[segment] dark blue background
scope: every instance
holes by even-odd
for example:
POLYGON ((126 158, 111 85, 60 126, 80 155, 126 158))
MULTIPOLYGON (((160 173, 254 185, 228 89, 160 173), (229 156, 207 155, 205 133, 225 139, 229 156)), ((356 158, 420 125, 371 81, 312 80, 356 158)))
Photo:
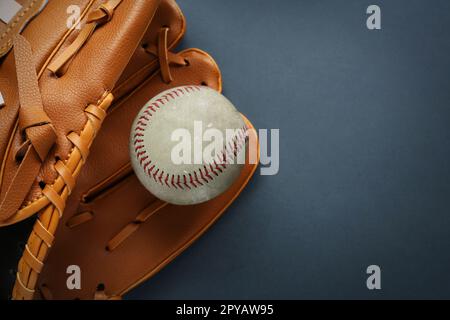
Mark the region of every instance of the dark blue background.
POLYGON ((173 299, 216 298, 256 298, 450 298, 450 4, 448 0, 423 1, 302 0, 266 1, 260 0, 179 0, 186 17, 188 28, 183 47, 199 47, 211 53, 222 68, 225 93, 258 128, 280 128, 281 170, 277 176, 256 176, 242 195, 211 230, 169 266, 130 294, 127 298, 173 299), (366 289, 366 269, 371 263, 382 267, 382 290, 376 292, 366 289), (366 7, 377 3, 382 9, 382 31, 369 31, 366 27, 366 7))

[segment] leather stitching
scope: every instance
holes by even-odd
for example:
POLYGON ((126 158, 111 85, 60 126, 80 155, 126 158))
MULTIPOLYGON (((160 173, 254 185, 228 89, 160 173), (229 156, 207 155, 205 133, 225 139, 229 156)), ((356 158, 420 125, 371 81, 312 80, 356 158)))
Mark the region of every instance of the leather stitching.
MULTIPOLYGON (((20 21, 27 12, 35 5, 38 0, 32 0, 27 7, 22 8, 19 12, 20 12, 20 14, 16 14, 16 16, 13 22, 14 23, 8 24, 8 25, 7 29, 4 32, 0 37, 0 40, 6 37, 11 31, 20 21)), ((8 45, 9 44, 7 44, 0 48, 0 50, 1 50, 5 49, 8 45)))

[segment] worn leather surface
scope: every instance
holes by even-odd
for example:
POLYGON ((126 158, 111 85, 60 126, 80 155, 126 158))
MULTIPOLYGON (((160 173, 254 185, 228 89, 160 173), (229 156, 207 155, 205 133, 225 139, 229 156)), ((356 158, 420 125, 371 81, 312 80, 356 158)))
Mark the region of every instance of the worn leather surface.
MULTIPOLYGON (((72 148, 72 144, 66 137, 71 132, 80 133, 87 120, 84 110, 89 103, 97 103, 108 92, 112 90, 139 44, 159 4, 159 0, 123 0, 116 10, 112 19, 97 29, 71 62, 63 77, 57 77, 45 68, 52 59, 63 51, 76 36, 77 30, 71 30, 66 27, 67 15, 66 10, 69 5, 80 5, 84 20, 87 12, 98 5, 98 1, 78 0, 54 0, 49 2, 42 12, 33 19, 23 31, 23 35, 31 44, 39 78, 39 85, 45 110, 52 121, 57 133, 57 143, 44 163, 32 187, 23 203, 24 206, 32 206, 34 201, 42 196, 40 184, 52 184, 57 175, 53 165, 57 159, 66 159, 72 148)), ((1 161, 0 184, 0 201, 6 197, 6 187, 17 171, 19 164, 15 157, 16 153, 23 141, 23 137, 15 126, 18 112, 17 82, 14 65, 14 56, 10 53, 4 59, 0 66, 0 88, 5 100, 5 107, 0 109, 0 157, 1 161)), ((22 219, 20 215, 13 220, 18 221, 22 219)), ((8 197, 16 197, 16 194, 8 194, 8 197)))

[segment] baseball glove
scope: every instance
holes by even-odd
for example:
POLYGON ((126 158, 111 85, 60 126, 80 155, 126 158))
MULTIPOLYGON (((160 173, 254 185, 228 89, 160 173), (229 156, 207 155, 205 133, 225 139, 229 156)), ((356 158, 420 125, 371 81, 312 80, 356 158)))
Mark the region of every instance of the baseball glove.
MULTIPOLYGON (((185 22, 180 10, 173 0, 162 0, 150 25, 147 29, 127 66, 120 74, 110 94, 115 98, 107 110, 107 116, 95 140, 90 147, 90 154, 79 173, 76 186, 71 184, 70 196, 62 210, 64 214, 53 219, 60 221, 58 229, 54 226, 49 233, 48 225, 52 226, 52 220, 44 219, 42 212, 35 224, 19 264, 16 283, 13 292, 13 299, 116 299, 156 273, 185 249, 214 223, 245 186, 256 169, 256 165, 246 165, 239 178, 227 192, 217 198, 202 204, 189 206, 173 206, 158 200, 140 185, 129 164, 128 141, 132 122, 142 106, 154 96, 165 90, 182 85, 205 85, 220 91, 222 87, 220 72, 214 60, 206 53, 197 49, 188 49, 178 53, 171 52, 181 39, 185 31, 185 22), (81 269, 81 285, 78 289, 67 286, 68 268, 74 265, 81 269)), ((248 137, 256 142, 256 133, 250 129, 248 137)), ((251 124, 247 121, 248 128, 252 128, 251 124)))
MULTIPOLYGON (((11 18, 8 24, 0 24, 0 90, 2 98, 0 113, 0 225, 4 226, 15 223, 39 213, 39 222, 35 225, 24 254, 23 259, 35 267, 44 261, 48 250, 53 241, 53 235, 64 210, 66 199, 75 186, 75 181, 88 155, 90 145, 98 131, 114 98, 112 91, 142 39, 159 5, 160 0, 113 0, 105 1, 83 0, 30 0, 21 2, 20 10, 11 18), (75 8, 79 13, 73 23, 69 23, 68 8, 75 8), (39 254, 31 255, 32 251, 39 254)), ((33 283, 36 279, 31 278, 29 284, 23 286, 19 296, 31 298, 33 294, 33 283)))
MULTIPOLYGON (((165 90, 182 85, 205 85, 220 91, 222 87, 220 72, 214 60, 202 50, 188 49, 176 54, 168 52, 174 61, 184 61, 168 65, 159 61, 161 55, 151 55, 146 58, 154 59, 139 69, 135 69, 128 80, 123 82, 114 92, 121 91, 126 87, 137 87, 133 92, 121 95, 122 99, 111 107, 102 129, 91 148, 91 153, 66 208, 62 223, 56 234, 57 240, 39 278, 36 298, 49 299, 117 299, 159 271, 190 245, 214 223, 234 200, 245 186, 256 169, 256 165, 246 165, 239 178, 227 192, 217 198, 202 204, 187 206, 174 206, 158 200, 141 185, 132 171, 129 161, 128 146, 129 133, 135 116, 146 102, 154 96, 165 90), (70 290, 66 284, 68 267, 74 264, 81 269, 81 285, 79 290, 70 290), (138 75, 149 70, 155 71, 146 78, 138 75), (143 81, 136 82, 136 77, 143 81)), ((155 35, 147 46, 160 48, 167 41, 155 35)), ((160 7, 172 5, 172 15, 178 12, 173 1, 163 1, 160 7)), ((250 138, 256 141, 256 133, 250 129, 250 138)), ((170 45, 159 52, 172 48, 175 43, 169 40, 170 45)), ((153 21, 159 21, 160 9, 153 21)), ((165 10, 165 17, 170 16, 170 10, 165 10)), ((160 32, 168 25, 162 25, 160 32)), ((180 22, 174 25, 185 25, 180 22)))

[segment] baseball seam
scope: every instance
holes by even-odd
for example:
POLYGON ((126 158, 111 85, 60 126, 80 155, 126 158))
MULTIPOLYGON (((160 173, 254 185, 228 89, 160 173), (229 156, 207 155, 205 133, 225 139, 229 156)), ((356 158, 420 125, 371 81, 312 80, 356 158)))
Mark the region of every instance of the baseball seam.
POLYGON ((201 168, 192 172, 181 175, 168 173, 163 170, 153 163, 149 154, 147 154, 144 143, 144 132, 154 114, 163 106, 169 102, 192 92, 201 91, 201 86, 187 86, 174 89, 165 94, 146 107, 143 113, 138 119, 134 129, 133 141, 134 151, 137 160, 146 175, 162 186, 183 190, 189 190, 197 188, 209 183, 221 175, 237 156, 244 147, 248 139, 247 126, 238 129, 237 134, 228 143, 216 156, 211 163, 207 163, 201 168))

